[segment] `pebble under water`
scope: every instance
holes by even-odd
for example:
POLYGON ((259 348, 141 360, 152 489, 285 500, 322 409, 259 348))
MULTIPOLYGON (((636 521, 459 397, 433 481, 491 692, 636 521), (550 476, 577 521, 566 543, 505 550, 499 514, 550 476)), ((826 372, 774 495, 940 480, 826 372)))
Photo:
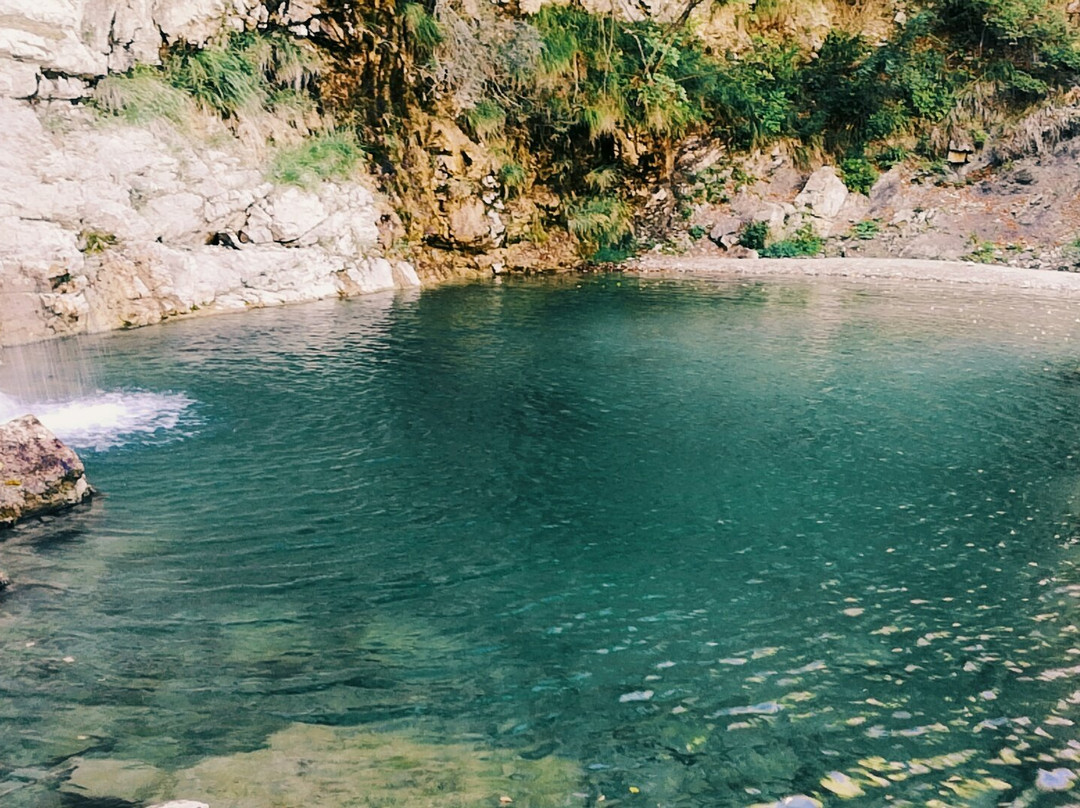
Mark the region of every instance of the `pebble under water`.
MULTIPOLYGON (((172 798, 204 799, 214 807, 498 805, 751 806, 802 794, 827 805, 1068 806, 1080 755, 1080 546, 1080 306, 1027 294, 914 284, 594 277, 445 286, 408 297, 377 296, 185 322, 69 342, 49 374, 94 379, 97 425, 71 434, 101 495, 91 506, 7 533, 0 557, 16 584, 0 597, 0 801, 6 806, 119 806, 172 798)), ((6 353, 6 367, 36 368, 47 346, 6 353)), ((77 421, 79 402, 47 405, 77 421)))

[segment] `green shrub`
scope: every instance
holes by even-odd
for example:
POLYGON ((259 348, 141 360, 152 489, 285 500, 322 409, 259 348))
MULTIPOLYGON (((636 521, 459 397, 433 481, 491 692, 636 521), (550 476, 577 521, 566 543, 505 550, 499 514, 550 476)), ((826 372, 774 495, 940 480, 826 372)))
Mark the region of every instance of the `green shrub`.
POLYGON ((891 146, 885 146, 872 153, 871 158, 872 162, 881 169, 886 171, 908 159, 909 153, 907 149, 902 146, 893 145, 891 146))
POLYGON ((365 156, 365 152, 353 133, 348 131, 335 131, 312 136, 296 146, 280 150, 274 157, 269 172, 270 179, 276 183, 309 187, 330 179, 347 179, 365 156))
POLYGON ((744 226, 739 235, 739 239, 738 243, 742 246, 753 250, 762 251, 765 247, 770 234, 770 228, 768 222, 749 222, 744 226))
POLYGON ((600 251, 623 247, 632 241, 632 213, 628 204, 619 198, 607 196, 593 196, 569 204, 567 211, 567 227, 570 233, 577 237, 586 250, 586 254, 596 255, 600 251))
POLYGON ((810 224, 806 224, 798 230, 793 238, 782 240, 766 247, 759 252, 762 258, 788 258, 816 256, 821 252, 825 241, 815 232, 810 224))
POLYGON ((840 164, 841 175, 844 183, 850 191, 868 195, 881 174, 869 160, 862 157, 854 157, 843 160, 840 164))
POLYGON ((413 40, 422 50, 431 51, 443 41, 443 33, 437 21, 420 2, 409 2, 404 5, 403 14, 406 30, 413 40))
POLYGON ((706 233, 706 228, 699 225, 694 225, 689 228, 688 233, 691 238, 696 241, 702 239, 706 233))

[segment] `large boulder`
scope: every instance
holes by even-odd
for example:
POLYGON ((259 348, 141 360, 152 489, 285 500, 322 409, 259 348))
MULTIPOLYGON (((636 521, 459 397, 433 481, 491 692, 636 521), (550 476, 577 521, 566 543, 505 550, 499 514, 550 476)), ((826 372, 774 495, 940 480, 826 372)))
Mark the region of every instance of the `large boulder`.
POLYGON ((793 202, 797 210, 809 212, 814 216, 826 219, 833 219, 838 216, 850 193, 832 166, 825 166, 814 172, 807 181, 803 189, 793 202))
POLYGON ((73 450, 66 446, 31 414, 0 424, 0 528, 9 527, 21 519, 70 507, 88 499, 93 493, 86 478, 83 464, 73 450))

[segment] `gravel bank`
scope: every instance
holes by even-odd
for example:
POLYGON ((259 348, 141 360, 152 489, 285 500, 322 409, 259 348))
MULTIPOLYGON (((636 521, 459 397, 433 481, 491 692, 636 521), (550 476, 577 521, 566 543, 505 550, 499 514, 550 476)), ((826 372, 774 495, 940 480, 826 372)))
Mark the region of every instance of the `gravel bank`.
POLYGON ((626 264, 626 269, 632 272, 654 274, 679 274, 695 276, 719 275, 757 277, 768 276, 806 276, 928 281, 950 284, 966 284, 1036 290, 1080 297, 1080 273, 1018 268, 963 262, 893 259, 833 258, 805 259, 735 259, 649 255, 626 264))

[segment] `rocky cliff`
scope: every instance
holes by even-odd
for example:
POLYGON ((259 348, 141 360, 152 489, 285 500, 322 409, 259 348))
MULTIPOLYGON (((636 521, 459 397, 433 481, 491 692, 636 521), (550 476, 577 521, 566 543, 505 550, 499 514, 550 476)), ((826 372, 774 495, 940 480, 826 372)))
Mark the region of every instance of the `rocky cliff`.
POLYGON ((0 344, 13 344, 66 334, 148 324, 179 314, 231 310, 419 285, 411 264, 386 257, 389 238, 379 226, 393 218, 389 204, 361 174, 302 187, 268 182, 266 138, 205 115, 181 125, 161 120, 140 124, 104 119, 81 103, 101 76, 142 63, 157 63, 163 42, 201 44, 223 29, 248 27, 272 18, 303 33, 318 25, 311 10, 289 3, 266 5, 242 2, 96 2, 92 0, 0 0, 0 243, 0 344))

